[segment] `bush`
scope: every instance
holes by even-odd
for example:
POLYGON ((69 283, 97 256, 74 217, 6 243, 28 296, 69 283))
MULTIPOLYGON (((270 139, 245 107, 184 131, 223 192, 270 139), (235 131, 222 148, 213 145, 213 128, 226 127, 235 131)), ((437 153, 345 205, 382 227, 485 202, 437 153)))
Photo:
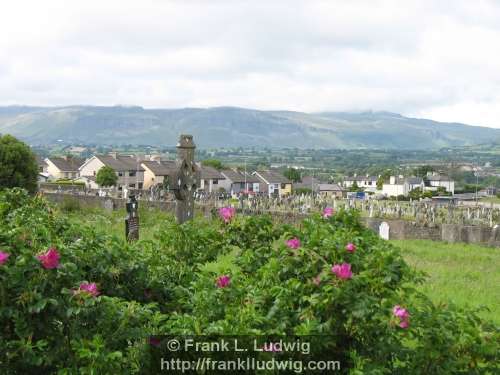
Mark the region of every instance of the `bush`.
POLYGON ((138 373, 149 367, 150 360, 147 339, 151 335, 167 334, 328 335, 325 344, 329 346, 344 370, 351 369, 352 373, 389 374, 494 373, 498 350, 498 332, 475 314, 449 306, 436 305, 415 291, 412 285, 424 279, 405 263, 397 249, 362 226, 357 213, 341 211, 326 219, 317 215, 304 220, 300 227, 276 225, 266 216, 228 218, 226 224, 222 220, 189 222, 182 225, 169 221, 154 239, 130 244, 95 227, 76 225, 40 197, 31 198, 20 189, 0 193, 0 251, 11 254, 0 266, 0 318, 2 322, 0 346, 0 373, 120 374, 138 373), (60 256, 59 267, 46 269, 38 256, 50 248, 56 248, 60 256), (331 272, 332 264, 350 263, 353 278, 341 279, 331 272), (393 311, 395 304, 405 307, 410 313, 409 328, 402 328, 393 311), (289 247, 286 241, 294 238, 300 241, 298 249, 289 247), (101 295, 85 292, 93 282, 101 295))

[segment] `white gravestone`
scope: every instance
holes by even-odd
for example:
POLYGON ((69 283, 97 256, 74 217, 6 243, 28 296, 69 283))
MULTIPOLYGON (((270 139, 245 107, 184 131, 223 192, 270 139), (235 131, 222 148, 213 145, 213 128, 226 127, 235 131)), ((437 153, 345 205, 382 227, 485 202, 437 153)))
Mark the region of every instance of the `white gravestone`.
POLYGON ((379 227, 379 233, 380 237, 386 240, 389 240, 389 232, 390 228, 388 223, 386 222, 382 222, 379 227))

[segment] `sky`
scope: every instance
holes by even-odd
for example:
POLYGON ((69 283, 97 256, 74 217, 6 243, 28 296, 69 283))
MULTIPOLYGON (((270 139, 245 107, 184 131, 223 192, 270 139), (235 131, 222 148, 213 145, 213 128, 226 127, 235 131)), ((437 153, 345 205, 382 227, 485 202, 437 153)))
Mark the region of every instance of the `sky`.
POLYGON ((0 105, 18 104, 52 106, 83 104, 94 105, 138 105, 149 108, 236 106, 259 109, 283 109, 307 112, 385 110, 409 116, 500 128, 500 1, 492 0, 353 0, 349 1, 283 0, 129 0, 70 0, 3 1, 0 7, 0 105))

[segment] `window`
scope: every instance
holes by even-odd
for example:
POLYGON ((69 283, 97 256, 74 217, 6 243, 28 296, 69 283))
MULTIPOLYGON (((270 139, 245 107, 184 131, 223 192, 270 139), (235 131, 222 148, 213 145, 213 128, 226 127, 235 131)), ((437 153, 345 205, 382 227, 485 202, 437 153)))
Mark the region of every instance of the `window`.
POLYGON ((138 188, 141 189, 143 188, 143 183, 141 182, 138 183, 138 188))
POLYGON ((240 188, 243 189, 245 189, 245 183, 243 182, 240 183, 240 188))
POLYGON ((118 176, 121 177, 123 177, 123 172, 118 172, 118 176))
POLYGON ((216 179, 214 179, 212 183, 215 185, 216 184, 218 184, 218 180, 216 179))
POLYGON ((136 185, 134 184, 129 184, 130 189, 131 188, 135 188, 136 185))
POLYGON ((285 189, 286 188, 286 184, 284 183, 281 184, 281 189, 285 189))
POLYGON ((134 171, 129 171, 129 176, 132 177, 136 176, 136 172, 134 171))

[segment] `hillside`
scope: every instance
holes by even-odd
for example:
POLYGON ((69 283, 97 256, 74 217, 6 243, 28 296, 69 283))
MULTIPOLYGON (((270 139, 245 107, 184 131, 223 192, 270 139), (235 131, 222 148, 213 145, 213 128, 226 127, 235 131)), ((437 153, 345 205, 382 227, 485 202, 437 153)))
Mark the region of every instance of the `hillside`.
POLYGON ((307 113, 284 111, 263 111, 230 107, 169 109, 144 109, 140 107, 104 107, 82 106, 44 108, 12 106, 0 108, 0 133, 9 133, 33 144, 49 144, 61 139, 66 142, 92 144, 144 144, 173 146, 180 133, 192 133, 200 147, 227 147, 250 146, 317 148, 365 148, 426 149, 473 145, 500 140, 500 129, 471 126, 457 123, 442 123, 430 120, 409 118, 389 112, 374 112, 352 113, 343 112, 307 113))

